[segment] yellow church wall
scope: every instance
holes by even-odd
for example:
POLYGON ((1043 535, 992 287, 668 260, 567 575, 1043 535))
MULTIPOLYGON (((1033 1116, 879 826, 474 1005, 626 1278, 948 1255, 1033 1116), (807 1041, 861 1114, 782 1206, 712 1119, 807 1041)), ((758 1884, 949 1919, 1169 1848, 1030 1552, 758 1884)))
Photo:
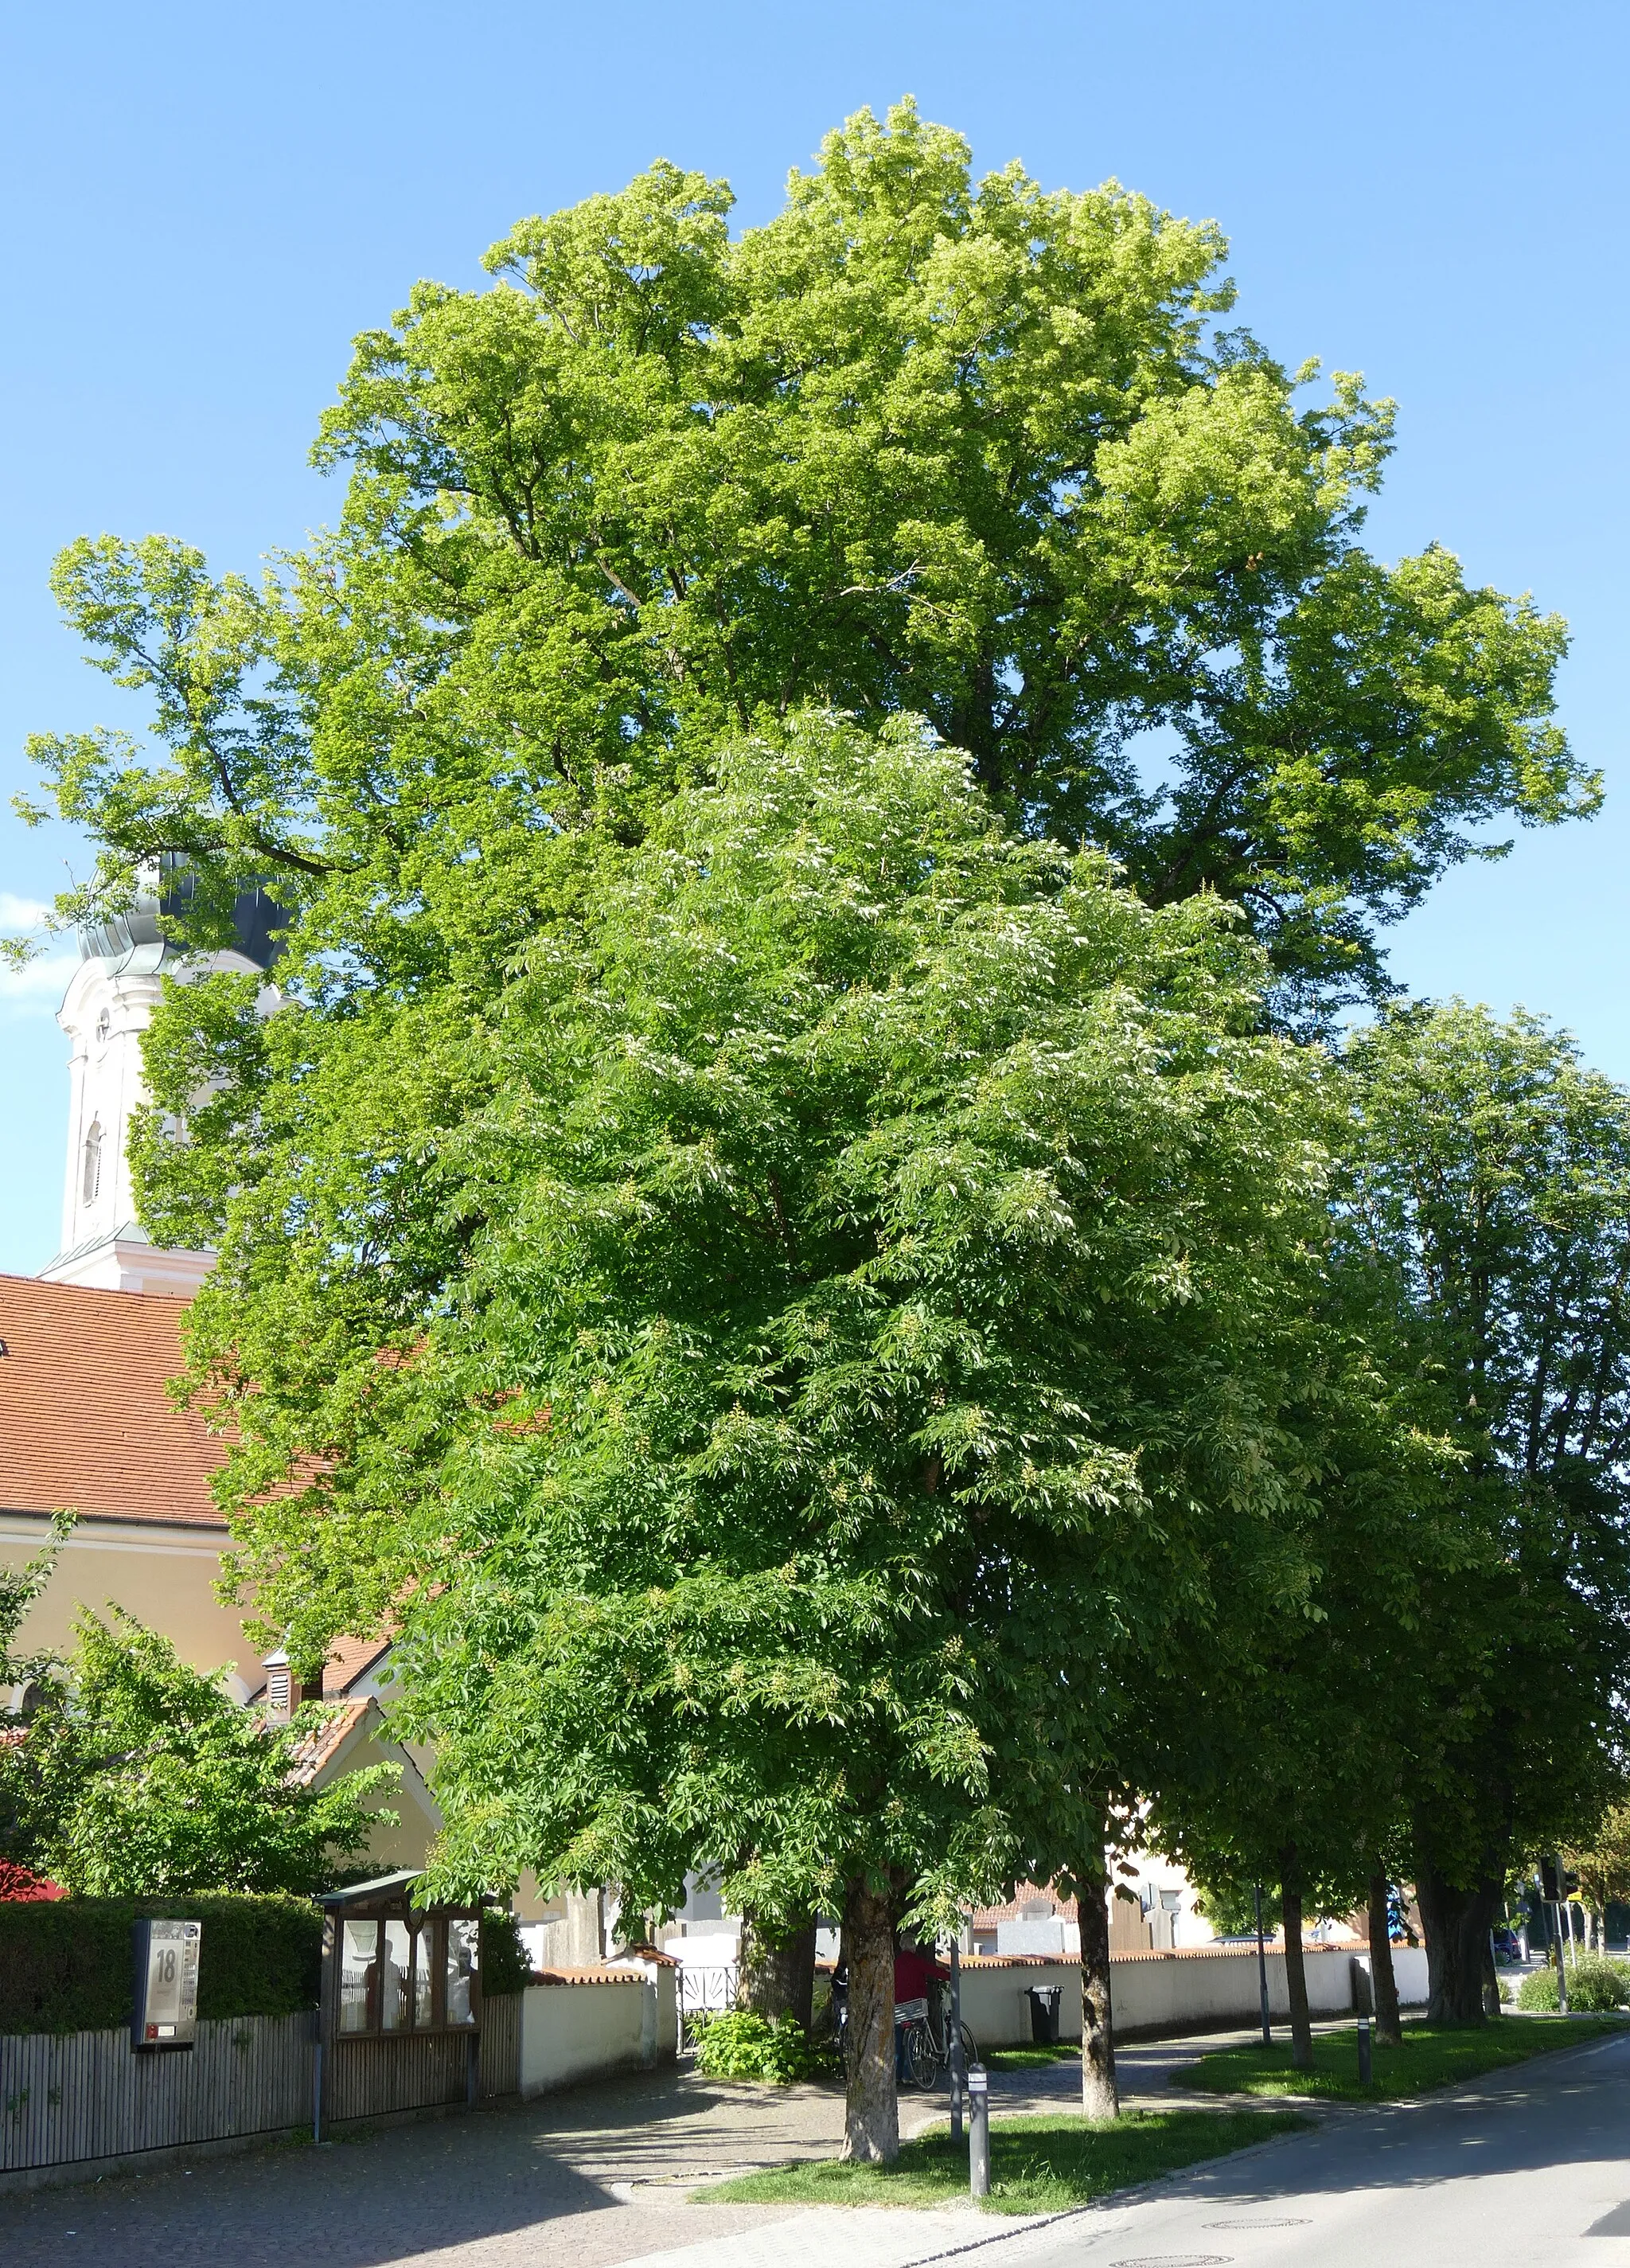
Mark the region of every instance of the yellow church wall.
MULTIPOLYGON (((233 1662, 246 1694, 264 1682, 256 1650, 245 1635, 239 1613, 221 1604, 213 1593, 227 1538, 217 1531, 163 1523, 87 1518, 81 1521, 62 1550, 51 1580, 24 1621, 16 1643, 18 1652, 64 1652, 71 1643, 73 1621, 82 1606, 104 1614, 110 1601, 169 1639, 187 1663, 209 1673, 233 1662)), ((19 1567, 46 1540, 49 1530, 44 1519, 0 1513, 0 1565, 19 1567)))

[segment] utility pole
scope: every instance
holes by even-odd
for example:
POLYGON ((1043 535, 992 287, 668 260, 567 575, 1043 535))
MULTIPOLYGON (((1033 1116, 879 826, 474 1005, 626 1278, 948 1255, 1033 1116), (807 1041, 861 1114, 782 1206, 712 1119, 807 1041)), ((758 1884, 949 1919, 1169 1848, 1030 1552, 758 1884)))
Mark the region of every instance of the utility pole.
POLYGON ((1568 2014, 1567 1970, 1562 1939, 1566 1879, 1560 1853, 1542 1859, 1540 1867, 1542 1898, 1548 1909, 1548 1921, 1553 1924, 1555 1936, 1560 2014, 1568 2014))

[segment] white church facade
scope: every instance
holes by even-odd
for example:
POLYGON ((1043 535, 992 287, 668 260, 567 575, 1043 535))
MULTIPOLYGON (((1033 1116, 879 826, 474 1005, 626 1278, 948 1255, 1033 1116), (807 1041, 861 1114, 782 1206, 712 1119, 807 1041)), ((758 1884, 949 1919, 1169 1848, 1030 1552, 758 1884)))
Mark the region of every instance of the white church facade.
MULTIPOLYGON (((261 976, 263 1010, 278 1005, 271 980, 277 908, 261 893, 245 893, 237 902, 234 947, 205 956, 185 956, 161 933, 159 904, 151 898, 81 941, 81 957, 58 1015, 70 1045, 70 1099, 59 1254, 37 1278, 0 1275, 0 1566, 19 1567, 48 1541, 52 1513, 70 1509, 77 1516, 48 1584, 23 1622, 18 1651, 65 1653, 79 1612, 119 1607, 171 1641, 184 1661, 208 1674, 226 1668, 233 1697, 276 1718, 301 1697, 248 1638, 242 1611, 217 1595, 230 1536, 209 1486, 226 1449, 194 1413, 175 1410, 166 1389, 182 1366, 181 1321, 213 1256, 157 1248, 137 1221, 128 1152, 132 1115, 146 1101, 140 1044, 167 978, 185 982, 212 968, 261 976)), ((400 1823, 378 1822, 366 1855, 385 1868, 422 1864, 441 1818, 417 1759, 392 1739, 378 1691, 386 1644, 341 1641, 325 1668, 321 1697, 343 1705, 303 1760, 302 1773, 316 1786, 365 1764, 388 1760, 402 1767, 399 1789, 385 1800, 400 1823)), ((0 1688, 0 1712, 23 1700, 0 1688)))

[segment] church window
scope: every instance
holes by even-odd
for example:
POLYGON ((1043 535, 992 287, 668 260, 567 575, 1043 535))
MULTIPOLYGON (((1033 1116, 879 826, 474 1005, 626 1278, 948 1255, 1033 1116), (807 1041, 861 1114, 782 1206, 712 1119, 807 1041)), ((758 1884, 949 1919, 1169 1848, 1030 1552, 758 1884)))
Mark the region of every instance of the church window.
POLYGON ((101 1172, 101 1153, 104 1137, 99 1123, 94 1121, 84 1140, 82 1191, 84 1204, 90 1204, 95 1202, 99 1192, 101 1172))
POLYGON ((104 1007, 98 1016, 95 1029, 95 1036, 99 1044, 105 1044, 111 1034, 111 1017, 109 1010, 104 1007))

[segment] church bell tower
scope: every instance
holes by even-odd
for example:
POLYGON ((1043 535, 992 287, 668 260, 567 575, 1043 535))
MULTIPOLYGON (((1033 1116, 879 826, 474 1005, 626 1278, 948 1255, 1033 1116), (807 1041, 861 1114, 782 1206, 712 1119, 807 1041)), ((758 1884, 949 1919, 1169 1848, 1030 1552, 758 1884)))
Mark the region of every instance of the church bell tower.
MULTIPOLYGON (((81 961, 57 1015, 70 1043, 70 1096, 61 1250, 41 1273, 44 1281, 189 1298, 213 1263, 210 1253, 157 1248, 136 1219, 128 1159, 128 1130, 133 1110, 146 1101, 140 1043, 167 977, 182 981, 218 969, 265 974, 276 955, 275 929, 284 917, 264 891, 242 892, 234 906, 234 947, 209 954, 188 954, 162 935, 159 896, 143 896, 128 912, 80 937, 81 961)), ((165 877, 162 910, 173 911, 187 887, 185 875, 165 877)), ((277 1004, 269 983, 261 998, 264 1011, 277 1004)))

